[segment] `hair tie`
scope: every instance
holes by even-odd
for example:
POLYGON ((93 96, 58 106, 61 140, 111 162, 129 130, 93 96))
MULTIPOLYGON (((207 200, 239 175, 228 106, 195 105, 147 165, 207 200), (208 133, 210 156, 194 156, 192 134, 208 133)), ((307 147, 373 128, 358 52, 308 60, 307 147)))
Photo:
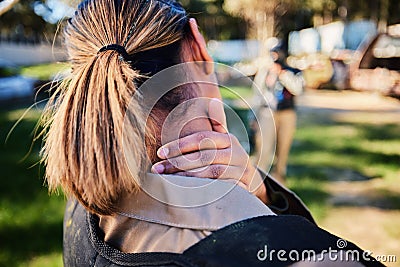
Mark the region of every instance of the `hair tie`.
POLYGON ((108 44, 110 45, 103 46, 98 52, 98 54, 105 51, 110 50, 115 51, 120 54, 125 61, 127 61, 129 57, 129 55, 126 50, 122 45, 116 44, 108 44))

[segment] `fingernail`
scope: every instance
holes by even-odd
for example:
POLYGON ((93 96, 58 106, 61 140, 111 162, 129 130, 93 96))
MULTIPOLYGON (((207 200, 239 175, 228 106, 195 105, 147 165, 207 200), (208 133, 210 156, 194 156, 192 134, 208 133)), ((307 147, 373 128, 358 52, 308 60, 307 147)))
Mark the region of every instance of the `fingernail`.
POLYGON ((156 173, 161 174, 163 173, 165 169, 164 165, 160 164, 155 164, 157 165, 153 165, 152 170, 152 171, 156 173))
POLYGON ((162 148, 158 150, 158 156, 161 158, 166 158, 168 156, 169 150, 168 148, 162 148))

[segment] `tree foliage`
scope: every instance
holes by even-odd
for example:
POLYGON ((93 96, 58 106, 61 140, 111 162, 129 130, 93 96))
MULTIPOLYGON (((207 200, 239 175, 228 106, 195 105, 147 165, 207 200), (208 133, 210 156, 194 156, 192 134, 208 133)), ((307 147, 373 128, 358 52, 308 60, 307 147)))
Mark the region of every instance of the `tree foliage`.
POLYGON ((225 0, 224 5, 224 9, 234 16, 238 16, 246 20, 250 27, 246 37, 259 39, 264 45, 266 39, 273 36, 282 39, 284 45, 287 45, 288 34, 294 30, 298 30, 314 26, 318 26, 335 21, 340 20, 346 22, 354 20, 366 19, 374 21, 380 31, 385 31, 387 26, 393 24, 400 23, 400 6, 397 0, 263 0, 225 0))
POLYGON ((255 37, 260 40, 264 40, 269 37, 273 36, 274 14, 275 10, 279 3, 279 0, 272 0, 268 1, 262 0, 225 0, 224 5, 225 10, 226 10, 233 15, 237 16, 242 17, 250 24, 252 30, 251 34, 255 37))
POLYGON ((234 16, 239 16, 244 18, 250 25, 250 30, 248 33, 248 37, 264 41, 270 37, 275 36, 281 36, 285 33, 291 30, 309 25, 309 11, 304 6, 304 0, 270 0, 266 1, 260 0, 225 0, 224 7, 225 10, 234 16))
POLYGON ((224 0, 183 0, 180 1, 188 12, 190 16, 196 18, 201 30, 205 33, 206 38, 211 39, 223 40, 230 39, 242 39, 246 37, 247 26, 243 18, 232 16, 223 9, 224 0))
POLYGON ((49 24, 41 17, 34 13, 34 0, 25 0, 17 3, 9 10, 3 14, 0 18, 1 32, 3 36, 5 35, 17 40, 21 39, 37 39, 37 33, 49 33, 55 30, 54 25, 49 24))
POLYGON ((24 0, 16 3, 6 12, 0 17, 0 28, 1 38, 19 42, 33 42, 33 43, 46 41, 52 43, 57 30, 58 24, 71 15, 72 11, 66 4, 57 0, 24 0))
MULTIPOLYGON (((198 20, 201 29, 209 39, 240 39, 247 37, 263 40, 271 36, 278 36, 283 39, 288 32, 311 26, 315 23, 325 23, 337 19, 350 20, 364 18, 371 19, 377 22, 384 20, 389 24, 400 23, 400 6, 397 0, 180 0, 189 13, 198 20)), ((56 29, 55 22, 50 23, 46 16, 54 11, 54 6, 64 4, 76 7, 81 0, 2 0, 0 4, 0 17, 1 33, 12 33, 16 35, 22 34, 27 35, 42 33, 48 34, 56 29), (1 16, 1 12, 10 9, 1 16), (39 13, 38 5, 41 9, 39 13)))

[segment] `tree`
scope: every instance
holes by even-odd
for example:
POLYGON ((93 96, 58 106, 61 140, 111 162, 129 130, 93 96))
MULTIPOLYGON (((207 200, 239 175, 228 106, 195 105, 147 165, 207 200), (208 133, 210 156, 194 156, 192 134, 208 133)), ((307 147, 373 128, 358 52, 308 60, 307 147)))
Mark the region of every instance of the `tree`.
POLYGON ((36 43, 45 40, 51 43, 53 40, 56 33, 57 25, 59 23, 73 14, 74 9, 69 7, 61 0, 26 0, 22 1, 18 1, 11 7, 0 17, 0 29, 1 37, 11 41, 36 43))
POLYGON ((272 62, 269 53, 270 45, 267 41, 276 36, 276 22, 280 20, 289 10, 294 10, 300 6, 301 2, 297 0, 225 0, 224 9, 233 15, 242 17, 249 23, 252 30, 250 33, 251 37, 255 37, 259 41, 260 45, 259 56, 255 64, 258 69, 254 81, 255 90, 258 88, 262 89, 265 83, 264 83, 268 68, 272 62))
POLYGON ((0 2, 0 16, 5 13, 9 10, 16 4, 20 1, 18 0, 2 0, 4 1, 0 2))
POLYGON ((261 43, 260 52, 260 57, 268 53, 268 46, 267 41, 269 38, 278 36, 285 41, 289 32, 303 26, 308 26, 309 23, 304 23, 304 19, 308 17, 310 12, 304 8, 304 0, 225 0, 224 5, 224 9, 234 16, 238 16, 243 18, 248 22, 250 30, 248 33, 248 37, 257 39, 261 43))
POLYGON ((49 36, 55 29, 54 25, 48 24, 42 17, 37 15, 33 9, 34 0, 25 0, 17 3, 9 10, 3 14, 0 18, 1 31, 2 37, 7 36, 8 39, 13 41, 22 42, 28 41, 33 42, 38 42, 45 35, 49 36))
POLYGON ((275 12, 276 8, 280 2, 277 0, 239 0, 225 0, 224 5, 224 9, 230 13, 236 16, 243 17, 250 25, 253 30, 251 33, 251 35, 261 42, 265 42, 268 38, 274 36, 275 12))
POLYGON ((195 17, 206 38, 217 40, 236 39, 242 39, 246 37, 247 26, 244 20, 238 17, 234 17, 226 12, 223 8, 224 0, 180 0, 181 3, 191 17, 195 17))

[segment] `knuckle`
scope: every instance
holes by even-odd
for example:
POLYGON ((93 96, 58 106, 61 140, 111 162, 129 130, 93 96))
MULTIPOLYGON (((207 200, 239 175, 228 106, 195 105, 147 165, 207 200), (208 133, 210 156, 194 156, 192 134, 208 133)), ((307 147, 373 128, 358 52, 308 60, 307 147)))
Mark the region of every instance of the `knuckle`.
POLYGON ((216 148, 216 145, 214 140, 209 137, 210 136, 212 135, 208 135, 208 137, 207 137, 202 140, 201 140, 199 148, 201 149, 204 148, 216 148))
POLYGON ((203 167, 204 166, 211 164, 212 160, 212 156, 209 152, 205 151, 203 151, 200 155, 199 159, 203 167))
POLYGON ((184 149, 188 144, 188 141, 184 139, 179 139, 177 147, 174 148, 178 151, 177 152, 181 153, 182 149, 183 151, 184 149))
POLYGON ((219 178, 223 173, 224 172, 224 168, 222 166, 218 165, 215 165, 210 167, 211 177, 215 178, 219 178))
POLYGON ((230 164, 233 159, 233 157, 232 159, 233 154, 231 149, 226 149, 220 152, 221 153, 220 156, 220 160, 225 159, 223 160, 227 160, 229 164, 230 164))
MULTIPOLYGON (((193 152, 190 156, 191 156, 190 159, 193 161, 200 160, 201 162, 202 153, 199 151, 195 151, 197 152, 193 152)), ((189 155, 187 156, 189 157, 189 155)))
POLYGON ((201 132, 197 133, 195 137, 197 142, 200 142, 205 139, 209 137, 209 136, 210 135, 205 132, 201 132))

